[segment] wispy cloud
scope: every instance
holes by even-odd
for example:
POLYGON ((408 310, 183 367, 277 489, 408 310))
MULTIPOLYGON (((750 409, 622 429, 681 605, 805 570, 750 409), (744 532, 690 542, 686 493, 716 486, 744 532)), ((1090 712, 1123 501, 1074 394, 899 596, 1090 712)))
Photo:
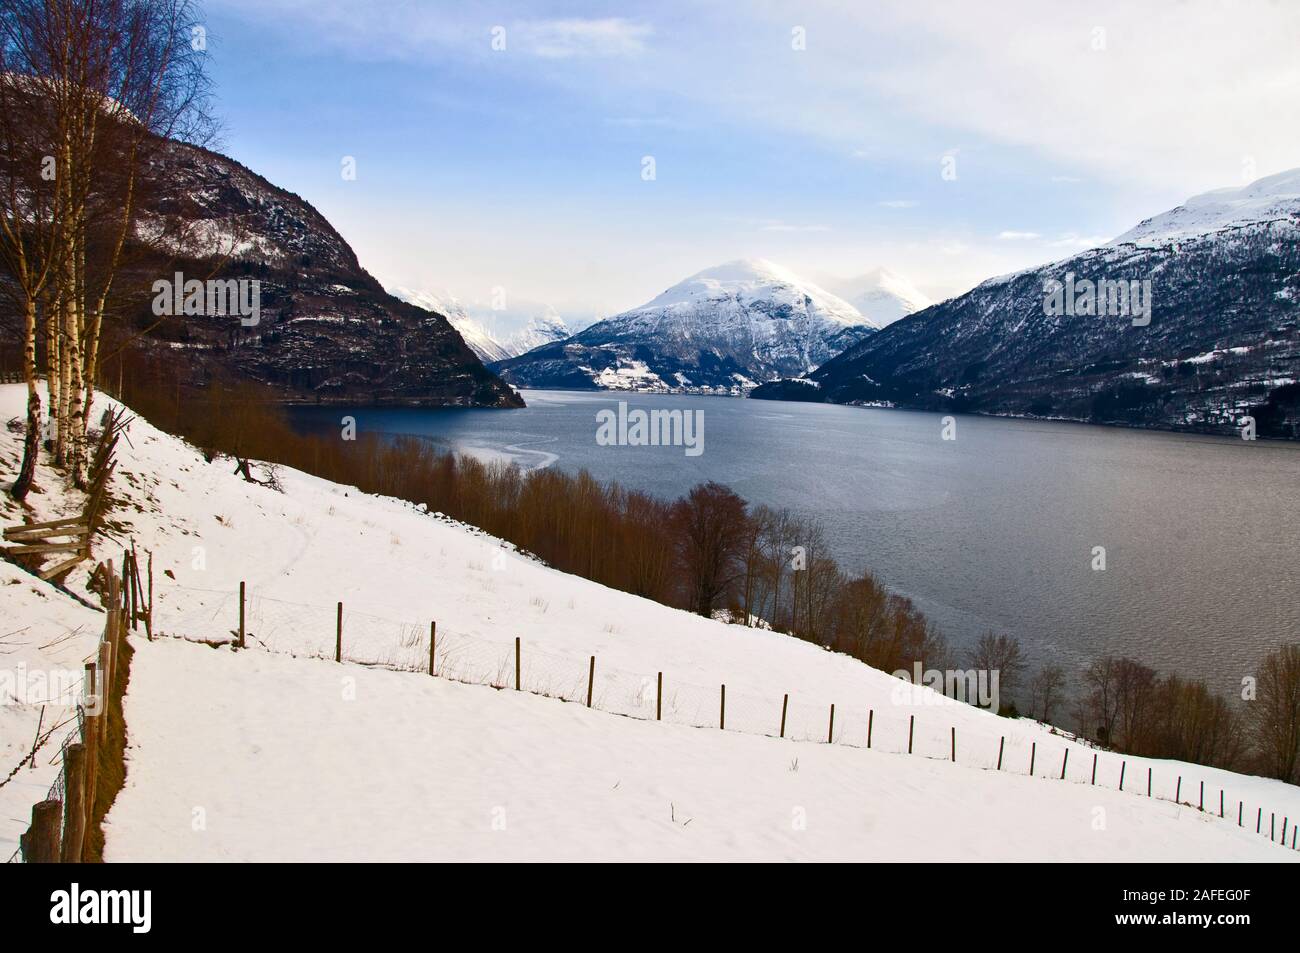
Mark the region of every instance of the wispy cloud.
POLYGON ((650 25, 615 17, 598 19, 573 18, 527 21, 519 23, 514 29, 520 34, 525 50, 541 57, 559 59, 578 57, 622 57, 638 55, 646 51, 648 38, 654 33, 650 25))
POLYGON ((825 232, 830 231, 830 226, 819 224, 796 224, 779 221, 768 221, 759 224, 759 230, 767 232, 807 233, 816 232, 825 232))
POLYGON ((1029 231, 1003 230, 998 235, 999 240, 1031 240, 1041 238, 1040 233, 1029 231))

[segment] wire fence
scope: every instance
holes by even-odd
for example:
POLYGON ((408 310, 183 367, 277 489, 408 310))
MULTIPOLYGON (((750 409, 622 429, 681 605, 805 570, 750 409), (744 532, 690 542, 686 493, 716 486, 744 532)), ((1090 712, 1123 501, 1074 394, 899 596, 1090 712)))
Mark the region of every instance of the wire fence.
POLYGON ((1171 771, 1157 775, 1153 766, 1094 746, 1065 733, 1037 739, 1010 722, 1004 734, 959 731, 956 721, 945 717, 945 707, 964 703, 925 692, 926 703, 877 707, 816 703, 786 695, 763 696, 722 684, 707 686, 680 681, 669 673, 628 671, 595 658, 552 651, 529 640, 495 641, 435 624, 405 622, 346 608, 288 601, 257 592, 209 590, 172 586, 168 590, 184 592, 188 609, 180 614, 159 613, 154 634, 218 644, 248 648, 435 676, 463 683, 518 690, 583 705, 620 716, 808 742, 824 743, 960 763, 964 766, 1109 788, 1191 807, 1247 828, 1253 819, 1258 833, 1295 850, 1300 840, 1292 817, 1246 801, 1248 796, 1229 797, 1228 791, 1171 771))

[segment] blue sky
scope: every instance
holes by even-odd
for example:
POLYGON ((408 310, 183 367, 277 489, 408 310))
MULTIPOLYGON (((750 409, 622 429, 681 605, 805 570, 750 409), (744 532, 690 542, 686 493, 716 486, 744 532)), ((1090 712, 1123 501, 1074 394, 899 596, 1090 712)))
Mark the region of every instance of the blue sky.
POLYGON ((1262 0, 1158 0, 1078 4, 1008 0, 995 4, 908 0, 846 3, 456 3, 331 0, 208 0, 205 20, 223 135, 219 148, 319 207, 384 284, 451 291, 475 313, 501 288, 515 316, 549 303, 568 316, 586 318, 638 305, 692 272, 735 257, 766 257, 814 278, 889 266, 936 299, 961 292, 986 277, 1062 257, 1110 237, 1194 194, 1300 165, 1300 4, 1262 0), (340 175, 344 155, 356 158, 356 180, 340 175), (655 179, 642 178, 645 156, 655 159, 655 179))

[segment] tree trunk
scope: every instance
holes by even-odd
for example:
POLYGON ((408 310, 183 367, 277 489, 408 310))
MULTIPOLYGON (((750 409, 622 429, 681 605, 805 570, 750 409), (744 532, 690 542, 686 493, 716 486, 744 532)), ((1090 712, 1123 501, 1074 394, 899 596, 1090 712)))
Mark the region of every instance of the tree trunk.
POLYGON ((24 499, 32 485, 39 448, 41 428, 41 405, 36 376, 36 301, 28 295, 25 306, 24 345, 23 371, 28 390, 27 415, 23 454, 19 472, 11 491, 12 498, 20 501, 24 499))

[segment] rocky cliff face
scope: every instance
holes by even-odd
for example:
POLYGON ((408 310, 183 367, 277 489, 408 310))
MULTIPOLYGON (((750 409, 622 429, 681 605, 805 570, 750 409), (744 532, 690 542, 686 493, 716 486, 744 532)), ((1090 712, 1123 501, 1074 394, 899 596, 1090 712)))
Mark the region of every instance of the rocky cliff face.
POLYGON ((398 300, 387 293, 359 263, 353 250, 324 217, 302 198, 275 186, 234 160, 201 148, 168 141, 151 155, 151 180, 161 185, 145 193, 137 234, 148 238, 129 254, 119 286, 134 291, 120 296, 123 320, 150 346, 186 353, 198 377, 221 368, 270 386, 286 401, 439 406, 523 406, 517 394, 484 367, 443 315, 398 300), (257 280, 259 313, 257 321, 204 308, 160 317, 155 306, 155 281, 175 284, 178 273, 185 280, 257 280))

